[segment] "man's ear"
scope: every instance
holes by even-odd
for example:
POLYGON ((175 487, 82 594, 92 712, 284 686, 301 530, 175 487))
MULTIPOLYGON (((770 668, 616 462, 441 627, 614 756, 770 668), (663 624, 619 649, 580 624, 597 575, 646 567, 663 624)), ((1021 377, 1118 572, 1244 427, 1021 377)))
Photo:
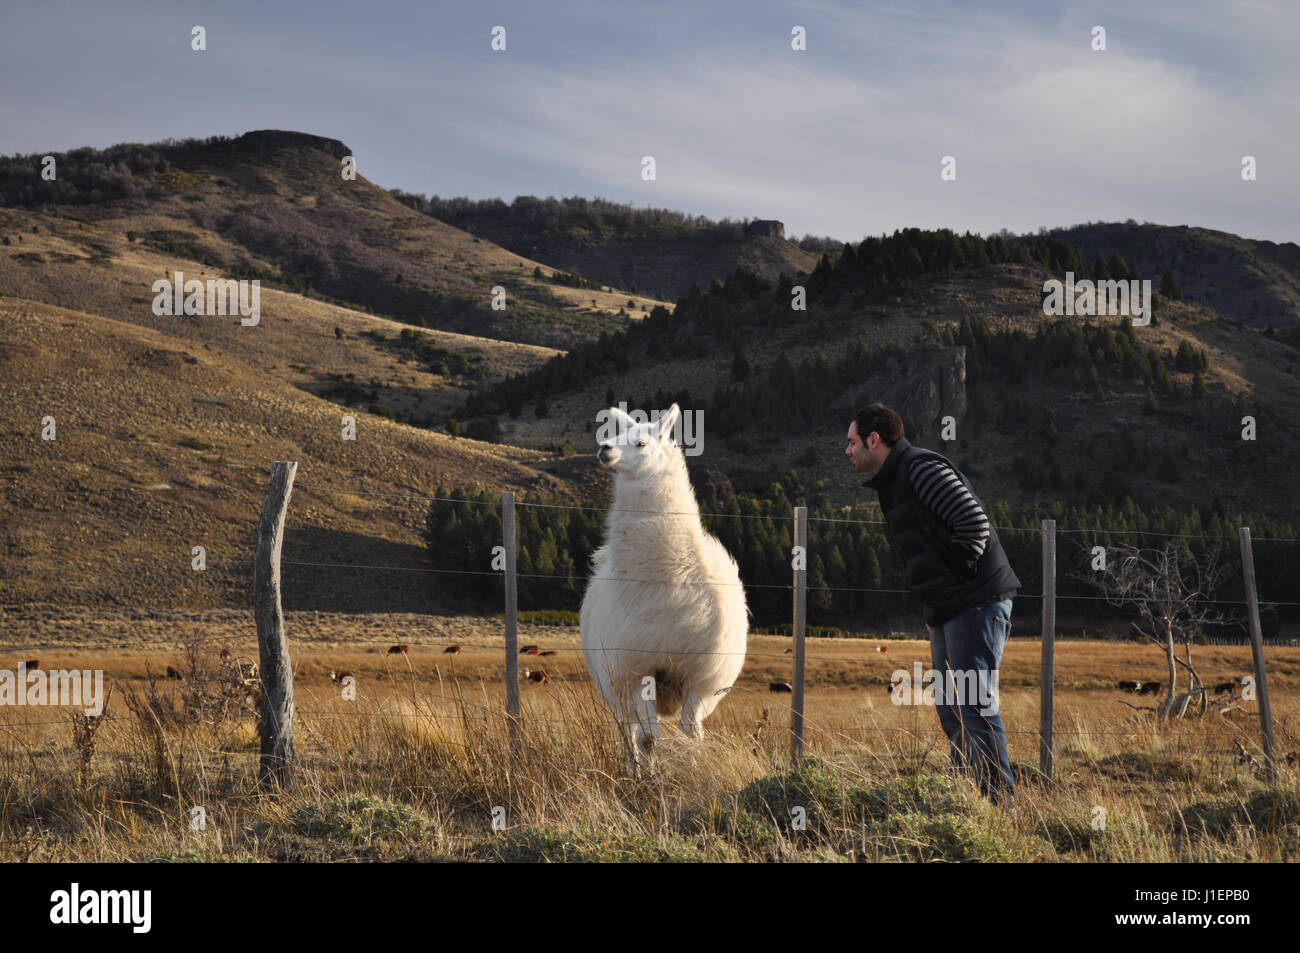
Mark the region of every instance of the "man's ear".
POLYGON ((677 403, 673 403, 666 415, 660 418, 658 422, 658 435, 661 440, 671 440, 674 425, 680 413, 680 409, 677 403))

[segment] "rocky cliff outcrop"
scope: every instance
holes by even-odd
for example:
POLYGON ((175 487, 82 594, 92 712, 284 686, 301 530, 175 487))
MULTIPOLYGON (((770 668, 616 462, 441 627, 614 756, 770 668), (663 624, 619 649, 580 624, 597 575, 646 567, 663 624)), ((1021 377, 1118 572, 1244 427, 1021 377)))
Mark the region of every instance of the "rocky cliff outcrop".
POLYGON ((962 346, 945 346, 928 344, 912 344, 901 362, 891 357, 883 370, 870 374, 861 384, 849 389, 832 403, 831 407, 847 417, 871 402, 880 401, 903 416, 909 440, 937 442, 944 417, 951 416, 959 423, 964 419, 968 408, 966 390, 966 349, 962 346))
POLYGON ((760 236, 784 239, 784 224, 778 220, 753 220, 745 228, 745 236, 760 236))

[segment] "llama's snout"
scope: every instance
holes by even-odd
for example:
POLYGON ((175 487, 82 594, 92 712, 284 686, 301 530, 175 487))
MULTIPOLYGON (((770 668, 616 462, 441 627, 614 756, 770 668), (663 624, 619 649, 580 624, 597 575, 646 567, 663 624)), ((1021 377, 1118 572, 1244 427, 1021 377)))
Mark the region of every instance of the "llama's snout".
POLYGON ((616 447, 611 444, 603 444, 598 453, 598 460, 603 464, 608 465, 612 465, 618 462, 621 457, 621 451, 616 447))

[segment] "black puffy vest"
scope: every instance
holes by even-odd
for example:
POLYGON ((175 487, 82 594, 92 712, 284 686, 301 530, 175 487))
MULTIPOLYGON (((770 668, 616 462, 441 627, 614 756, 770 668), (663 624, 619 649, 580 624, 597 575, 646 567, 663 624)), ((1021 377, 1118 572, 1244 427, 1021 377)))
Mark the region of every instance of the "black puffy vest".
POLYGON ((973 576, 962 576, 963 552, 952 545, 950 529, 917 498, 908 475, 908 469, 915 459, 936 459, 948 464, 979 503, 967 477, 940 454, 914 446, 904 437, 894 444, 881 469, 862 484, 877 490, 891 543, 905 565, 909 587, 924 604, 924 619, 929 626, 938 626, 966 610, 991 601, 1013 597, 1022 585, 1010 566, 995 530, 990 525, 990 534, 973 576))

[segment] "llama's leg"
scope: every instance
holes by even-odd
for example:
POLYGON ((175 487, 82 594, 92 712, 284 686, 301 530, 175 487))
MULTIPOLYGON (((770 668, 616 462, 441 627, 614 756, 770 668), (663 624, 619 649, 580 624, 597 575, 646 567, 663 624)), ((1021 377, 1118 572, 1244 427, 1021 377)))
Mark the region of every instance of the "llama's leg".
POLYGON ((654 701, 651 700, 645 704, 640 712, 635 724, 637 754, 639 759, 644 760, 647 768, 653 768, 657 746, 661 733, 654 701))
POLYGON ((633 721, 618 721, 617 726, 627 763, 629 775, 635 778, 640 777, 640 760, 638 756, 638 744, 637 737, 639 729, 633 721))
POLYGON ((634 702, 635 694, 629 690, 624 694, 620 694, 614 704, 616 725, 625 754, 629 775, 635 778, 640 776, 640 763, 639 752, 640 730, 637 717, 637 709, 634 702))
POLYGON ((703 732, 700 699, 693 695, 688 693, 684 699, 680 719, 680 727, 683 734, 689 737, 702 738, 703 732))

